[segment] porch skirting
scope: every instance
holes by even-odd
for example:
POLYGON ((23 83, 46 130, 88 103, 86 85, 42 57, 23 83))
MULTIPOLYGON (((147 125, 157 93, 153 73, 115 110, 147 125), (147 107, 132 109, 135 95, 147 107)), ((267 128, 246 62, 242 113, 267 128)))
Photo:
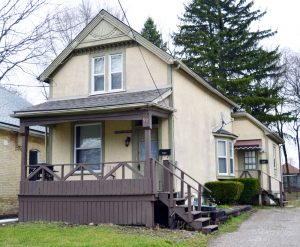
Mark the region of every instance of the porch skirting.
POLYGON ((114 196, 50 196, 41 196, 19 195, 19 221, 22 222, 43 221, 50 222, 67 222, 73 224, 87 224, 92 223, 96 224, 105 223, 110 223, 122 225, 143 225, 149 227, 153 227, 154 223, 154 195, 134 195, 124 196, 120 195, 114 196))

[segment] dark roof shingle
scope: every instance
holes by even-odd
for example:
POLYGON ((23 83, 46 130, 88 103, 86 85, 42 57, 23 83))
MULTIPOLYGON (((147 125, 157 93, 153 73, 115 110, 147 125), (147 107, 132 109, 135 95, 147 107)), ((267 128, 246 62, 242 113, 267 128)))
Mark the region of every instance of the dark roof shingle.
POLYGON ((142 103, 149 103, 153 101, 171 89, 169 88, 165 88, 163 89, 154 90, 131 92, 125 92, 95 95, 84 98, 79 98, 75 99, 48 101, 44 103, 37 105, 31 106, 21 110, 15 112, 15 113, 30 112, 50 111, 61 110, 66 110, 88 108, 101 107, 105 107, 112 106, 133 104, 142 103))

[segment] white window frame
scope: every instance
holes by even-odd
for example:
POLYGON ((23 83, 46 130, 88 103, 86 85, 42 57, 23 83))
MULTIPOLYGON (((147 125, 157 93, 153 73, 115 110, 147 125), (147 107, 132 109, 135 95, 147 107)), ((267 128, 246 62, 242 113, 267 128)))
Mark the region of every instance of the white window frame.
POLYGON ((92 58, 91 75, 92 79, 91 77, 91 90, 92 94, 102 94, 106 92, 106 72, 105 74, 106 68, 106 60, 105 56, 97 56, 92 58), (103 58, 104 64, 104 68, 103 73, 99 74, 95 74, 94 71, 94 67, 95 59, 97 59, 98 58, 103 58), (104 81, 104 90, 100 91, 96 91, 95 88, 95 82, 94 77, 96 76, 100 76, 98 75, 103 75, 104 81))
POLYGON ((228 141, 229 151, 229 174, 233 176, 235 175, 235 170, 234 155, 234 146, 232 141, 228 141), (231 169, 230 162, 232 159, 233 168, 232 166, 233 170, 231 173, 231 169), (230 148, 232 151, 232 155, 230 155, 230 148))
MULTIPOLYGON (((76 166, 77 155, 76 157, 77 152, 75 151, 79 150, 83 150, 88 148, 77 148, 76 145, 77 138, 76 129, 77 127, 84 126, 98 125, 99 126, 101 131, 100 134, 101 136, 100 141, 100 145, 101 155, 99 163, 100 165, 100 169, 98 170, 92 170, 95 172, 101 172, 102 170, 103 157, 103 135, 102 130, 103 126, 102 123, 89 123, 85 124, 75 124, 74 127, 74 146, 73 150, 74 154, 73 159, 74 157, 74 163, 76 166)), ((75 173, 80 173, 80 171, 76 171, 75 173)), ((85 172, 87 172, 86 170, 85 172)))
POLYGON ((234 154, 234 145, 232 140, 222 139, 217 139, 216 142, 216 149, 217 167, 217 171, 218 175, 223 176, 233 176, 235 175, 235 171, 234 154), (226 162, 226 173, 221 173, 220 170, 219 158, 225 158, 226 162), (218 143, 220 142, 224 142, 225 144, 225 156, 219 156, 219 147, 218 143), (233 164, 233 173, 231 173, 230 164, 230 160, 232 160, 233 164), (230 155, 230 147, 232 147, 232 155, 230 155))
POLYGON ((218 174, 221 175, 228 175, 228 162, 227 162, 228 160, 227 155, 228 157, 227 145, 227 141, 222 139, 218 139, 217 142, 217 158, 218 170, 218 174), (223 159, 225 158, 226 169, 226 173, 221 173, 220 170, 219 158, 223 158, 223 159), (219 142, 224 142, 225 144, 225 156, 220 156, 219 153, 219 142))
POLYGON ((123 53, 116 53, 114 54, 110 54, 109 57, 109 79, 108 77, 109 85, 109 92, 117 92, 124 91, 124 66, 123 62, 124 63, 123 59, 124 59, 123 53), (111 72, 111 58, 114 56, 118 56, 121 55, 121 64, 122 66, 121 71, 115 72, 111 72), (112 89, 112 85, 111 78, 112 73, 120 73, 122 74, 121 79, 121 88, 119 89, 112 89))

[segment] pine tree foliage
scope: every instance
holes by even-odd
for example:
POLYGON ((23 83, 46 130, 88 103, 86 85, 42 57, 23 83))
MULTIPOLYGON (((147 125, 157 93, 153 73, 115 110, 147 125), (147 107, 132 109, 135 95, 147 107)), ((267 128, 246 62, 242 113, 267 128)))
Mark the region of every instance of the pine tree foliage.
POLYGON ((181 19, 181 24, 179 27, 179 32, 174 34, 174 43, 181 49, 178 53, 183 59, 186 64, 215 87, 231 99, 240 105, 264 123, 268 124, 274 120, 274 116, 270 113, 276 104, 281 101, 279 96, 280 87, 269 88, 266 79, 276 78, 281 72, 281 68, 278 62, 280 55, 278 48, 269 51, 263 48, 260 44, 261 41, 273 36, 275 32, 269 30, 254 30, 250 28, 253 23, 260 20, 266 13, 260 10, 253 10, 253 1, 239 0, 193 0, 190 4, 185 6, 185 13, 181 19))
POLYGON ((148 17, 144 24, 144 26, 142 30, 141 31, 141 35, 148 40, 158 47, 166 51, 167 50, 167 46, 166 42, 163 42, 161 33, 157 30, 157 27, 154 21, 151 17, 148 17))

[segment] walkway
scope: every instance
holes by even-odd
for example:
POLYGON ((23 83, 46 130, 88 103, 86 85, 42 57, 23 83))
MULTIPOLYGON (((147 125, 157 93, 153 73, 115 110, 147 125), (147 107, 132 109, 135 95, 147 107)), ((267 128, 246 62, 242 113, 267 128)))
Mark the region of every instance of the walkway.
POLYGON ((268 247, 286 247, 284 246, 293 247, 300 247, 300 208, 283 208, 285 209, 276 208, 272 209, 260 210, 243 223, 237 231, 233 233, 225 234, 214 240, 210 243, 209 247, 261 247, 259 246, 268 247))

